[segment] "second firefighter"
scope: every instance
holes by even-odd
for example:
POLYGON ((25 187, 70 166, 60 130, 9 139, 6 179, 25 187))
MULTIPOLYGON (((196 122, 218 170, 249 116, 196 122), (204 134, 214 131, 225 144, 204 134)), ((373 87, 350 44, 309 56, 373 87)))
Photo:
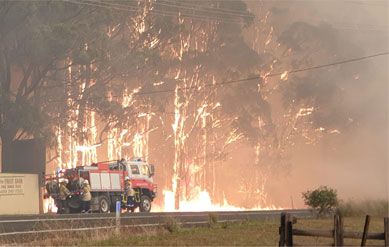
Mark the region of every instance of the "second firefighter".
POLYGON ((81 207, 82 213, 85 213, 90 211, 90 202, 92 198, 90 190, 91 190, 90 187, 88 180, 84 180, 82 185, 81 198, 81 207))
POLYGON ((126 177, 125 180, 125 194, 127 197, 127 207, 134 207, 134 200, 135 192, 132 186, 132 183, 129 177, 126 177))

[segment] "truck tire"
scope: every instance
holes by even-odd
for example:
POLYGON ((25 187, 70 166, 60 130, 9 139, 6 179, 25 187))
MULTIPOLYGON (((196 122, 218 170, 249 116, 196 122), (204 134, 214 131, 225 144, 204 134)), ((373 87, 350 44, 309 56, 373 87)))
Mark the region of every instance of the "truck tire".
POLYGON ((110 207, 110 211, 111 213, 115 213, 116 211, 116 204, 115 203, 111 203, 110 207))
POLYGON ((79 197, 73 196, 72 197, 67 199, 67 206, 69 207, 70 213, 74 213, 82 211, 79 209, 81 209, 81 205, 79 197))
POLYGON ((98 206, 99 212, 104 213, 108 213, 110 209, 110 201, 107 196, 102 195, 104 196, 99 196, 98 202, 98 206))
POLYGON ((70 214, 71 212, 69 207, 67 206, 66 206, 61 213, 62 214, 70 214))
POLYGON ((60 212, 60 214, 70 214, 71 212, 71 208, 67 205, 66 204, 60 212))
POLYGON ((140 212, 150 212, 151 208, 151 200, 148 196, 144 195, 140 197, 140 203, 139 208, 140 212))

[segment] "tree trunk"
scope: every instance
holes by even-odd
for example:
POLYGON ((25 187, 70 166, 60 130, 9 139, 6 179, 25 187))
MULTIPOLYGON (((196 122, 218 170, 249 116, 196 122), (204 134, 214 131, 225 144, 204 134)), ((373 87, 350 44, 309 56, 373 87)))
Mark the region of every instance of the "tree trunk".
POLYGON ((174 193, 175 206, 175 210, 179 210, 180 206, 180 194, 181 188, 180 183, 180 179, 178 179, 176 183, 177 183, 175 192, 174 193))

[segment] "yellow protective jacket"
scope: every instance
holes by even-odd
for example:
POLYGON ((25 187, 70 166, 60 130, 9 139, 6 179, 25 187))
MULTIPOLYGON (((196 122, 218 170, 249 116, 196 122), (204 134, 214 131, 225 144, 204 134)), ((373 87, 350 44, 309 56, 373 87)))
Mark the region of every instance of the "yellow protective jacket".
POLYGON ((60 200, 66 200, 67 197, 71 194, 67 187, 66 188, 66 184, 65 183, 61 183, 60 185, 59 192, 59 196, 60 200))
POLYGON ((90 201, 92 197, 91 194, 90 189, 91 191, 90 186, 89 184, 84 184, 82 189, 81 198, 82 201, 90 201))
POLYGON ((125 188, 126 196, 134 196, 135 194, 135 192, 133 188, 132 189, 132 184, 130 180, 129 180, 125 182, 125 188))

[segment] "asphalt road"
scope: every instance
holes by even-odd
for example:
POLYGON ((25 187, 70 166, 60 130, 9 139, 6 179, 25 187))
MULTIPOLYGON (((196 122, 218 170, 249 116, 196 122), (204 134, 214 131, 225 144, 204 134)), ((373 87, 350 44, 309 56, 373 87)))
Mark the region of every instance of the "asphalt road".
MULTIPOLYGON (((58 215, 54 214, 32 215, 26 215, 0 216, 0 237, 14 236, 30 234, 41 234, 53 232, 68 231, 83 231, 114 228, 117 223, 115 213, 109 214, 76 214, 58 215)), ((302 218, 312 217, 313 213, 311 210, 301 209, 303 210, 274 210, 252 211, 237 211, 207 212, 180 212, 158 213, 122 213, 120 216, 120 225, 128 227, 135 226, 157 226, 173 220, 179 224, 186 225, 208 224, 210 218, 215 218, 218 222, 233 221, 255 220, 274 219, 279 219, 281 212, 287 212, 297 217, 302 218)))

